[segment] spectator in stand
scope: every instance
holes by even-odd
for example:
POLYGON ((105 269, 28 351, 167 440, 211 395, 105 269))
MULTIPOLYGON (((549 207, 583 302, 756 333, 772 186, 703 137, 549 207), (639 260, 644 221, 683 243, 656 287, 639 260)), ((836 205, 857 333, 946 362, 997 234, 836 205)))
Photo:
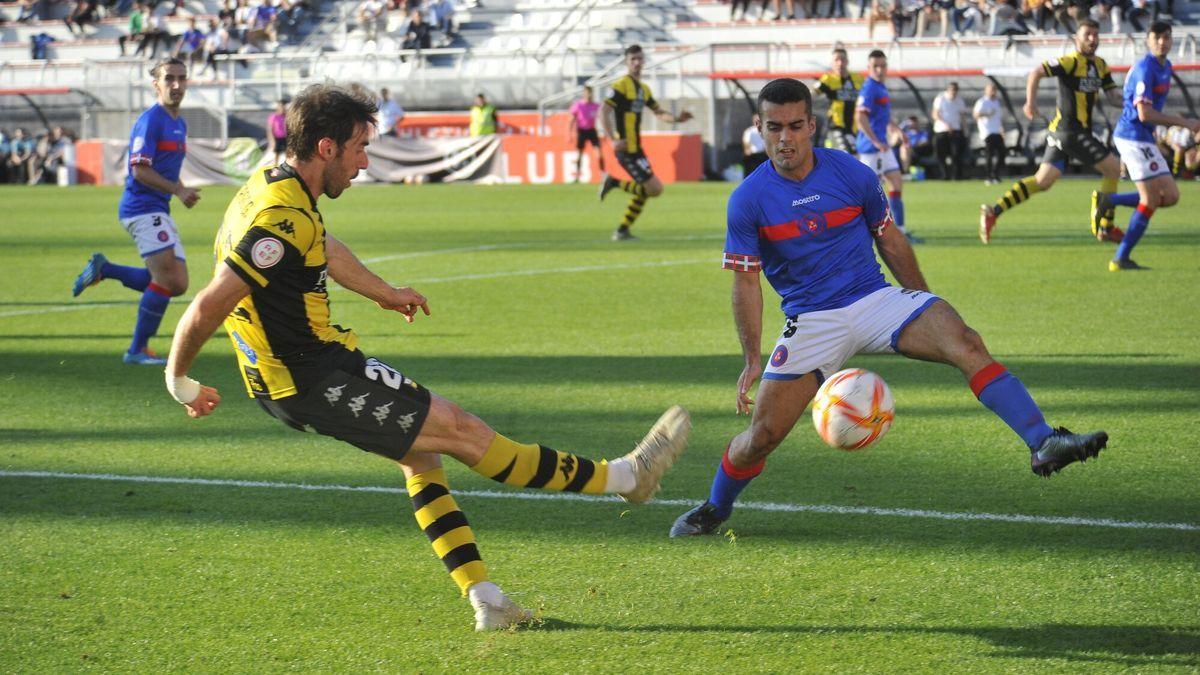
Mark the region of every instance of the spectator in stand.
POLYGON ((10 182, 21 184, 28 182, 29 177, 28 164, 34 153, 35 147, 33 140, 28 137, 26 131, 22 128, 16 128, 10 145, 10 150, 6 160, 7 171, 10 182))
POLYGON ((410 16, 410 20, 401 49, 408 50, 418 50, 431 48, 431 36, 430 25, 423 20, 422 13, 418 10, 413 10, 410 16))
POLYGON ((235 22, 235 18, 237 7, 237 0, 225 0, 224 6, 217 12, 217 20, 219 24, 228 28, 233 26, 235 22))
POLYGON ((447 46, 457 34, 457 27, 455 17, 456 9, 453 0, 436 0, 429 5, 432 26, 444 34, 444 42, 447 46))
POLYGON ((1026 35, 1030 32, 1025 25, 1017 4, 1017 0, 1001 0, 992 13, 989 34, 995 36, 1005 36, 1026 35))
POLYGON ((53 42, 58 41, 54 37, 44 32, 40 32, 30 37, 31 59, 36 60, 49 60, 48 48, 53 42))
POLYGON ((396 127, 405 118, 405 111, 399 103, 390 97, 390 90, 385 87, 380 89, 380 94, 377 103, 378 112, 377 117, 377 130, 380 135, 396 136, 396 127))
POLYGON ((764 162, 767 158, 765 141, 755 124, 751 124, 744 132, 742 138, 743 156, 742 160, 743 176, 748 176, 764 162))
POLYGON ((249 32, 257 12, 257 5, 250 5, 247 0, 238 0, 238 5, 234 14, 234 24, 231 30, 231 36, 235 38, 239 44, 247 44, 249 32))
MULTIPOLYGON (((825 18, 846 18, 847 16, 845 9, 845 0, 830 0, 829 12, 825 16, 825 18)), ((865 4, 867 0, 863 0, 865 4)))
POLYGON ((8 157, 11 151, 11 139, 7 133, 2 129, 0 129, 0 184, 8 183, 8 157))
MULTIPOLYGON (((219 69, 216 60, 217 55, 228 55, 236 52, 231 43, 230 27, 232 20, 229 25, 218 23, 216 19, 210 19, 204 43, 205 63, 202 69, 197 74, 197 78, 211 68, 213 79, 217 77, 219 69)), ((241 65, 246 66, 244 60, 241 65)))
POLYGON ((955 34, 964 34, 982 24, 983 14, 977 4, 972 0, 955 0, 953 9, 951 11, 951 21, 955 34))
POLYGON ((152 60, 156 59, 160 45, 166 51, 170 50, 174 38, 170 33, 166 21, 165 14, 151 10, 148 14, 141 44, 136 53, 142 53, 149 44, 149 58, 152 60))
POLYGON ((273 163, 277 166, 286 158, 287 148, 286 111, 287 102, 284 98, 277 102, 275 111, 267 118, 267 152, 273 154, 273 163))
POLYGON ((34 149, 26 163, 27 183, 31 185, 41 184, 44 180, 46 162, 50 153, 50 147, 52 142, 50 134, 43 132, 37 136, 34 142, 34 149))
POLYGON ((180 37, 174 51, 174 57, 186 61, 189 72, 194 72, 195 62, 204 58, 204 49, 205 35, 197 26, 197 19, 193 17, 188 20, 188 28, 180 37))
POLYGON ((19 23, 26 23, 32 20, 40 20, 39 8, 42 0, 20 0, 18 11, 18 16, 16 20, 19 23))
POLYGON ((46 154, 40 158, 40 164, 35 167, 39 173, 38 177, 30 183, 41 183, 48 182, 67 186, 75 183, 75 151, 73 135, 65 130, 60 126, 56 126, 46 141, 46 154))
POLYGON ((1007 151, 1003 136, 1002 108, 997 93, 997 87, 992 81, 985 85, 984 94, 973 106, 973 116, 976 121, 978 133, 985 150, 987 177, 984 184, 990 185, 1000 183, 1000 174, 1003 170, 1007 151))
POLYGON ((590 143, 597 154, 600 171, 606 173, 604 157, 600 144, 596 124, 597 115, 601 104, 594 101, 594 95, 592 87, 584 85, 582 98, 573 102, 569 110, 570 119, 569 124, 570 135, 574 137, 576 147, 575 182, 579 182, 581 165, 585 147, 590 143))
POLYGON ((750 0, 731 0, 730 4, 731 8, 730 15, 730 21, 735 23, 738 19, 737 14, 739 7, 741 8, 741 19, 746 21, 749 8, 750 0))
POLYGON ((898 128, 900 133, 893 138, 891 142, 894 151, 898 153, 902 171, 907 173, 913 165, 921 159, 933 155, 933 149, 929 130, 921 124, 916 116, 910 116, 901 122, 898 128))
POLYGON ((146 14, 144 6, 140 2, 136 2, 128 16, 128 26, 129 34, 118 37, 118 43, 121 57, 126 56, 126 46, 130 41, 138 45, 137 54, 141 54, 144 36, 146 14))
POLYGON ((75 5, 68 16, 63 20, 70 32, 80 38, 85 37, 85 26, 90 25, 95 26, 97 19, 96 15, 98 4, 98 0, 77 0, 75 5))
POLYGON ((270 47, 278 43, 277 23, 280 0, 264 0, 256 9, 251 27, 251 40, 260 50, 265 51, 270 47))
MULTIPOLYGON (((778 21, 784 19, 784 15, 781 11, 781 0, 762 0, 761 7, 760 20, 766 20, 767 6, 773 2, 774 11, 775 15, 774 20, 778 21)), ((794 8, 794 0, 783 0, 786 4, 789 19, 795 19, 794 8)))
POLYGON ((384 5, 383 0, 365 0, 358 9, 357 16, 358 23, 364 31, 364 41, 372 42, 376 42, 380 24, 385 20, 384 5))
POLYGON ((934 122, 934 148, 939 168, 940 176, 943 180, 960 180, 962 172, 961 164, 965 141, 963 130, 963 121, 967 113, 966 105, 958 95, 958 86, 956 82, 950 82, 942 93, 935 97, 931 110, 931 117, 934 122))

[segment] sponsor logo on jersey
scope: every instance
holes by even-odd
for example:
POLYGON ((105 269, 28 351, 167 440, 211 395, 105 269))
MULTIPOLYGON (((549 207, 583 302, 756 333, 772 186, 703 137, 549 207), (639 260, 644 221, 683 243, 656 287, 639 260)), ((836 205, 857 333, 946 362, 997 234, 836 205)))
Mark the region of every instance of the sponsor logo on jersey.
POLYGON ((257 355, 255 351, 240 335, 237 331, 233 331, 231 334, 235 341, 239 350, 244 354, 248 362, 252 365, 257 365, 257 355))
POLYGON ((820 194, 807 196, 799 199, 794 199, 791 205, 794 207, 810 203, 817 201, 821 198, 820 194))

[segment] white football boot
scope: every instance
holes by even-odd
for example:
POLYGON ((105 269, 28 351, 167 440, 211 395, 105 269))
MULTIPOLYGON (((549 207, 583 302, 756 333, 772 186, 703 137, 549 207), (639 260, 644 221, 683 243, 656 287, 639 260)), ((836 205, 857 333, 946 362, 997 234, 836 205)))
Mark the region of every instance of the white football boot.
POLYGON ((654 425, 642 441, 638 443, 634 450, 623 457, 633 468, 636 484, 632 490, 620 494, 621 498, 628 502, 638 504, 647 502, 660 490, 660 479, 682 453, 687 444, 691 428, 690 416, 684 408, 677 405, 667 410, 654 425))

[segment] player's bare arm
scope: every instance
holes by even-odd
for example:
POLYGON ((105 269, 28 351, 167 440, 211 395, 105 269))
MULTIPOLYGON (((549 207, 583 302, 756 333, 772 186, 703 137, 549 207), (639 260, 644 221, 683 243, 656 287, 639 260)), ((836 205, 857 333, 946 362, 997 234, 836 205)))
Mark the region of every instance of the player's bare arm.
POLYGON ((755 403, 748 393, 762 373, 761 350, 761 333, 763 304, 759 272, 745 272, 735 271, 732 292, 732 306, 734 321, 744 358, 744 367, 738 379, 736 409, 738 414, 750 414, 750 407, 755 403))
POLYGON ((896 281, 904 288, 926 291, 930 290, 921 272, 912 247, 905 236, 897 227, 889 226, 875 239, 876 247, 882 260, 891 272, 896 281))
POLYGON ((657 119, 663 122, 673 124, 685 122, 693 118, 693 114, 686 110, 681 111, 678 116, 660 108, 655 108, 653 111, 657 119))
POLYGON ((1145 123, 1168 126, 1179 126, 1189 129, 1195 134, 1200 133, 1200 120, 1189 119, 1155 110, 1151 103, 1143 101, 1136 104, 1139 120, 1145 123))
POLYGON ((858 109, 856 112, 856 118, 858 129, 864 133, 877 150, 882 152, 888 150, 886 144, 876 136, 870 124, 869 113, 863 109, 858 109))
POLYGON ((326 234, 326 254, 329 276, 340 285, 377 303, 381 308, 400 312, 410 324, 419 308, 428 316, 430 312, 427 299, 423 295, 408 287, 394 287, 366 267, 350 249, 331 235, 326 234))
POLYGON ((250 287, 228 267, 222 264, 218 268, 215 277, 196 297, 184 313, 176 328, 165 372, 168 390, 186 409, 189 416, 195 418, 203 417, 213 412, 220 401, 219 393, 215 388, 202 385, 187 376, 188 371, 203 346, 237 305, 240 300, 250 293, 250 287))
POLYGON ((1026 88, 1026 100, 1023 106, 1023 111, 1027 118, 1031 120, 1035 119, 1038 114, 1038 110, 1036 100, 1036 94, 1038 86, 1045 73, 1040 65, 1032 69, 1027 79, 1026 88))
POLYGON ((599 117, 598 117, 604 136, 610 139, 614 152, 624 152, 626 148, 626 143, 624 139, 618 138, 614 132, 616 128, 615 112, 612 106, 605 102, 601 107, 599 117))
POLYGON ((176 196, 187 208, 191 208, 200 198, 200 188, 189 188, 183 185, 181 181, 169 181, 149 165, 141 164, 135 164, 132 169, 134 179, 150 188, 176 196))

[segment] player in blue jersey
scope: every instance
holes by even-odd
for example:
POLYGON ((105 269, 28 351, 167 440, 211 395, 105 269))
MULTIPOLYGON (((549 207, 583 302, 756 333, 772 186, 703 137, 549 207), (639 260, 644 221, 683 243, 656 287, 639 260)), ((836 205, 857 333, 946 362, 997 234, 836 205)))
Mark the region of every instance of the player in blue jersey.
POLYGON ((1136 191, 1111 195, 1110 202, 1114 205, 1136 207, 1131 216, 1125 235, 1109 265, 1110 272, 1145 269, 1130 258, 1130 254, 1147 228, 1155 209, 1172 206, 1178 202, 1180 194, 1171 172, 1170 163, 1163 158, 1155 140, 1154 129, 1159 124, 1180 126, 1190 129, 1194 135, 1200 133, 1200 122, 1161 112, 1169 93, 1173 67, 1167 58, 1172 46, 1172 30, 1170 24, 1158 20, 1151 25, 1146 37, 1149 53, 1130 70, 1125 80, 1123 113, 1114 131, 1114 144, 1137 187, 1136 191))
POLYGON ((158 62, 150 71, 158 102, 142 113, 132 128, 129 149, 129 170, 119 208, 119 218, 133 239, 144 262, 144 267, 118 265, 110 262, 102 253, 95 253, 75 281, 72 294, 77 297, 87 288, 106 279, 116 279, 129 288, 142 294, 131 345, 122 358, 126 364, 165 365, 166 361, 148 349, 149 339, 156 334, 171 297, 182 295, 188 288, 188 276, 184 251, 168 205, 173 194, 189 209, 199 200, 199 189, 184 186, 179 177, 186 151, 187 125, 179 110, 188 85, 186 65, 179 59, 168 58, 158 62))
POLYGON ((991 357, 978 333, 967 326, 949 303, 930 293, 909 243, 896 227, 875 173, 845 153, 811 146, 816 123, 807 86, 793 79, 776 79, 763 88, 758 96, 756 121, 771 161, 761 165, 735 189, 729 201, 724 267, 733 271, 733 315, 744 357, 744 368, 737 382, 736 405, 738 413, 754 412, 748 429, 732 439, 717 469, 708 500, 678 518, 669 532, 673 537, 711 533, 730 516, 736 497, 763 468, 767 456, 785 439, 825 378, 840 369, 848 359, 859 353, 898 353, 910 358, 949 364, 960 370, 978 399, 1016 432, 1030 449, 1032 472, 1045 477, 1072 463, 1096 456, 1108 441, 1106 433, 1076 434, 1050 427, 1022 383, 991 357), (764 373, 760 355, 762 304, 760 271, 783 299, 782 307, 788 318, 764 373), (875 250, 901 286, 892 286, 884 279, 875 250), (762 376, 756 404, 750 397, 751 387, 762 376))
POLYGON ((873 50, 868 56, 868 74, 859 93, 856 105, 857 132, 856 147, 859 161, 874 170, 878 178, 888 183, 888 202, 898 228, 911 243, 921 243, 921 239, 907 232, 905 225, 904 205, 902 198, 902 177, 896 157, 887 143, 888 131, 894 126, 891 117, 889 92, 885 83, 888 65, 887 57, 881 50, 873 50))

